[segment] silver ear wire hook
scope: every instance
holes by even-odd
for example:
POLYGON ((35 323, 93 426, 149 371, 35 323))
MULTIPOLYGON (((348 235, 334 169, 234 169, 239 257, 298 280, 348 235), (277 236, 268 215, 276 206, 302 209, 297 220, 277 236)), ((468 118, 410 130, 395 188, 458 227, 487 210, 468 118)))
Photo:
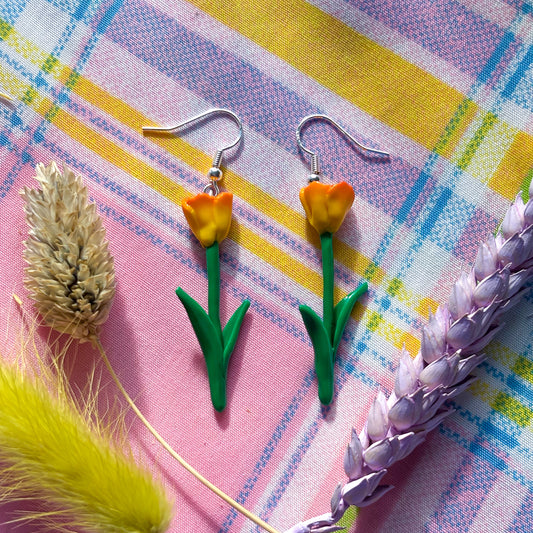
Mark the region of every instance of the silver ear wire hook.
POLYGON ((301 135, 303 127, 309 122, 315 120, 322 120, 330 124, 349 139, 354 144, 361 149, 373 153, 380 155, 388 156, 391 155, 387 152, 368 147, 360 143, 343 128, 327 115, 319 114, 313 114, 304 118, 299 124, 296 131, 296 140, 300 149, 311 156, 311 174, 308 181, 320 181, 320 167, 318 154, 305 147, 302 142, 301 135))
POLYGON ((238 116, 233 112, 227 109, 221 108, 215 108, 204 112, 175 126, 169 127, 147 126, 142 127, 142 132, 170 132, 184 127, 192 123, 211 115, 225 115, 232 119, 238 126, 238 137, 231 143, 217 150, 213 159, 212 165, 207 174, 210 181, 202 191, 216 196, 219 192, 219 188, 217 182, 221 180, 223 176, 220 166, 224 152, 236 146, 241 141, 243 134, 243 128, 242 123, 238 116))

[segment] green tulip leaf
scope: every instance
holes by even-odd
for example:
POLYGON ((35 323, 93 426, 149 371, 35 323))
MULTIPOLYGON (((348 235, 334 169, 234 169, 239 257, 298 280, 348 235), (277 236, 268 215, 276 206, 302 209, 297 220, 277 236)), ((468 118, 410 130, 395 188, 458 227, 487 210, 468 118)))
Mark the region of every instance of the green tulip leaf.
POLYGON ((336 352, 344 331, 346 325, 351 314, 353 308, 358 299, 368 290, 368 284, 364 281, 358 288, 350 293, 340 301, 338 303, 335 307, 334 314, 334 323, 335 325, 332 352, 333 350, 333 357, 335 357, 336 352))
POLYGON ((201 306, 181 288, 177 288, 176 293, 184 306, 199 343, 206 362, 212 402, 217 411, 222 411, 226 404, 226 368, 223 362, 223 348, 220 335, 207 314, 201 306))
POLYGON ((216 354, 221 354, 223 350, 217 332, 208 315, 200 305, 182 289, 178 288, 175 292, 184 306, 204 355, 207 359, 211 357, 216 357, 216 354))
POLYGON ((323 322, 311 308, 305 305, 300 305, 299 309, 305 326, 312 343, 314 349, 315 369, 318 381, 318 390, 320 401, 325 405, 329 405, 333 399, 334 381, 334 370, 333 353, 329 338, 325 328, 323 322))
POLYGON ((244 300, 231 317, 224 328, 223 333, 224 350, 223 351, 223 363, 226 370, 239 334, 242 322, 247 311, 250 305, 250 300, 244 300))

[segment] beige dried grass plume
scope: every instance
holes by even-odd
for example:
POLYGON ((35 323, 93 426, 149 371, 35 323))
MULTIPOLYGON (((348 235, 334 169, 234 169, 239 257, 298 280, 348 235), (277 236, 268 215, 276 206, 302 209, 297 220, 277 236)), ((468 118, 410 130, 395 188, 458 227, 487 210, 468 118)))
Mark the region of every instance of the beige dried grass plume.
POLYGON ((53 161, 47 166, 38 163, 35 178, 41 184, 41 189, 24 188, 21 194, 26 202, 25 211, 29 229, 29 236, 25 243, 24 257, 28 265, 25 269, 25 284, 38 311, 50 327, 82 341, 95 341, 98 337, 99 328, 107 319, 115 290, 114 262, 109 252, 104 230, 95 205, 87 202, 87 190, 79 176, 64 165, 62 173, 53 161))

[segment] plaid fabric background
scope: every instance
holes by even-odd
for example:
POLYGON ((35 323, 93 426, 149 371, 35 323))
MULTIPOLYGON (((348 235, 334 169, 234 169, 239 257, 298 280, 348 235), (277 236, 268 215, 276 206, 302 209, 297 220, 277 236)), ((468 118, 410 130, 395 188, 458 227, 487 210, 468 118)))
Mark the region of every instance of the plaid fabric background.
MULTIPOLYGON (((117 266, 118 295, 101 338, 121 379, 150 421, 181 454, 218 486, 280 530, 326 511, 337 481, 344 481, 342 458, 352 426, 360 430, 377 389, 392 390, 394 370, 403 344, 416 355, 428 309, 446 301, 453 281, 474 259, 478 243, 497 227, 510 201, 529 184, 533 174, 533 5, 527 0, 240 0, 0 0, 0 90, 15 98, 14 106, 0 105, 0 333, 5 340, 14 315, 11 293, 23 294, 21 244, 26 231, 19 189, 32 181, 37 162, 62 161, 83 175, 103 218, 117 266), (230 236, 221 246, 224 323, 244 297, 252 303, 230 366, 228 409, 217 415, 210 405, 205 367, 194 333, 173 290, 180 285, 204 305, 207 295, 204 253, 188 229, 179 205, 184 195, 200 191, 216 147, 234 136, 234 124, 220 118, 174 136, 142 136, 142 124, 173 125, 213 106, 230 108, 240 116, 246 129, 243 147, 226 158, 224 188, 234 193, 234 219, 230 236), (320 153, 325 179, 349 181, 356 190, 355 204, 335 239, 337 299, 366 279, 370 290, 357 307, 339 348, 335 404, 321 410, 312 365, 312 350, 297 308, 300 302, 321 309, 320 241, 307 225, 297 192, 306 182, 309 161, 298 153, 293 133, 302 117, 318 112, 330 115, 361 141, 392 153, 389 161, 363 157, 329 127, 317 122, 306 131, 305 142, 320 153)), ((353 532, 531 532, 533 528, 533 365, 531 328, 532 296, 514 310, 504 333, 488 346, 490 358, 478 370, 479 382, 455 401, 456 412, 421 447, 387 475, 396 489, 357 517, 348 513, 343 523, 353 532)), ((174 464, 132 416, 131 440, 163 478, 176 502, 176 517, 170 531, 249 532, 256 529, 174 464)), ((98 357, 88 346, 75 349, 82 370, 98 357)), ((2 532, 16 531, 14 526, 0 526, 2 532)), ((9 520, 11 507, 0 518, 9 520)))

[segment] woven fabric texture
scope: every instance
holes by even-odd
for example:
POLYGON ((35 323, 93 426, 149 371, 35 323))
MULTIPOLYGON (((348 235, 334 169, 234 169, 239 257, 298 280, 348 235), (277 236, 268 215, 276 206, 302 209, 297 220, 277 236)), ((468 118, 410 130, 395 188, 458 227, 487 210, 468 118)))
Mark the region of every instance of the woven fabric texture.
MULTIPOLYGON (((188 461, 225 492, 280 530, 327 511, 336 483, 345 480, 341 461, 353 427, 360 431, 377 390, 391 391, 402 344, 416 355, 428 310, 446 302, 453 282, 473 262, 479 242, 496 229, 510 202, 528 187, 533 175, 533 6, 529 0, 238 0, 0 0, 0 91, 13 97, 13 106, 0 105, 0 335, 5 339, 16 314, 11 295, 17 293, 31 310, 23 285, 22 242, 27 232, 19 190, 33 182, 35 164, 55 160, 82 174, 104 222, 117 270, 117 297, 101 339, 121 380, 152 424, 188 461), (223 117, 203 122, 176 135, 142 135, 142 125, 174 125, 214 106, 237 112, 244 125, 244 143, 225 155, 222 188, 235 194, 231 235, 221 244, 223 324, 245 297, 252 302, 229 367, 228 406, 221 415, 212 410, 203 355, 175 290, 179 285, 203 305, 208 304, 205 253, 188 228, 179 203, 203 188, 215 149, 235 136, 235 125, 223 117), (300 119, 312 113, 328 114, 363 143, 390 152, 389 160, 364 156, 326 123, 314 122, 305 133, 305 143, 320 153, 324 182, 348 181, 356 191, 355 203, 334 240, 337 300, 367 279, 369 293, 357 304, 338 350, 335 402, 322 409, 317 397, 312 348, 297 308, 302 302, 320 311, 322 292, 320 241, 307 222, 297 194, 309 175, 309 159, 296 148, 295 131, 300 119)), ((452 402, 456 410, 417 451, 390 470, 386 480, 397 487, 373 506, 346 515, 342 522, 352 533, 530 533, 533 529, 533 365, 531 323, 533 294, 513 310, 505 330, 487 347, 488 359, 477 371, 479 382, 452 402)), ((259 531, 168 458, 133 415, 128 415, 130 439, 154 471, 159 472, 177 506, 171 531, 248 532, 259 531)), ((98 355, 89 345, 72 346, 79 379, 98 355)), ((3 525, 0 532, 36 530, 3 525)), ((2 521, 13 517, 13 507, 0 512, 2 521)), ((117 391, 110 382, 104 392, 111 398, 117 391)))

